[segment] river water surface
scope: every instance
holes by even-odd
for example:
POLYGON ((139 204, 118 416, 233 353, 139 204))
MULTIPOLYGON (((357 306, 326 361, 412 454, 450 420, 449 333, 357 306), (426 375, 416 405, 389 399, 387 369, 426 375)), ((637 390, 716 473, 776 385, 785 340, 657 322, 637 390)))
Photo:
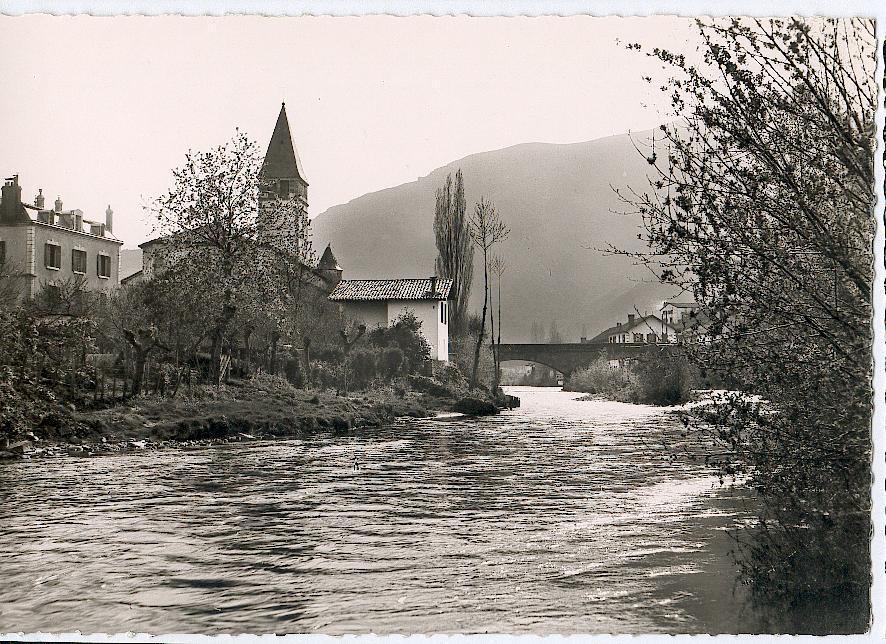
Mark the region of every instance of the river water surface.
POLYGON ((682 455, 670 461, 662 444, 679 438, 678 420, 666 409, 598 401, 575 401, 579 395, 558 390, 515 387, 523 407, 490 418, 408 421, 347 436, 219 445, 205 448, 0 464, 0 631, 272 633, 431 632, 751 632, 763 629, 737 583, 726 530, 742 522, 752 510, 747 494, 721 487, 702 465, 682 455))

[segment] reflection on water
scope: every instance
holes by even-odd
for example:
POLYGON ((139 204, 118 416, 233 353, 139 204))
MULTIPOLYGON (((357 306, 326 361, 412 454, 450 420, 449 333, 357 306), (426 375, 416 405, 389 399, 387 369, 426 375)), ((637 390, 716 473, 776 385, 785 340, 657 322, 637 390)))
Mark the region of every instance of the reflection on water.
POLYGON ((673 415, 659 408, 572 400, 578 395, 555 390, 514 387, 524 406, 493 418, 407 422, 346 437, 223 445, 192 451, 168 451, 81 459, 70 458, 0 465, 0 631, 293 632, 676 632, 753 631, 759 627, 737 588, 725 529, 746 517, 747 498, 722 488, 699 464, 682 457, 670 463, 664 456, 661 439, 680 435, 673 415))

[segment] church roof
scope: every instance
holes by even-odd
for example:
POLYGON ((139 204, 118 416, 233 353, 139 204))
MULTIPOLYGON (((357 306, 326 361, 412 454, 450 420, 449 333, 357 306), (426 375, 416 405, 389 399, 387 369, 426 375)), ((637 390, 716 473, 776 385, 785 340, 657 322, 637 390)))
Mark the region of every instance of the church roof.
POLYGON ((342 270, 337 261, 331 249, 331 244, 329 244, 324 251, 318 264, 318 269, 331 270, 342 270))
POLYGON ((330 301, 376 301, 399 300, 439 300, 448 299, 452 283, 452 279, 436 278, 435 292, 431 292, 432 278, 417 279, 361 280, 344 280, 339 283, 329 296, 330 301))
POLYGON ((300 159, 292 138, 284 103, 283 102, 262 166, 262 173, 265 178, 274 179, 298 178, 308 185, 300 159))

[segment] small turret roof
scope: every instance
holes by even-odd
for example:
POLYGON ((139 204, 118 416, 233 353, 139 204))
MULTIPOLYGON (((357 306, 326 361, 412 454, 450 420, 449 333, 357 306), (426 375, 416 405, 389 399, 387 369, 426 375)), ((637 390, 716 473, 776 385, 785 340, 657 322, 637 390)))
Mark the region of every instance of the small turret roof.
POLYGON ((328 244, 322 255, 318 265, 318 269, 331 270, 342 270, 335 257, 331 248, 331 244, 328 244))
POLYGON ((278 179, 299 178, 306 186, 308 183, 298 153, 292 138, 285 107, 283 102, 262 166, 262 175, 268 179, 278 179))

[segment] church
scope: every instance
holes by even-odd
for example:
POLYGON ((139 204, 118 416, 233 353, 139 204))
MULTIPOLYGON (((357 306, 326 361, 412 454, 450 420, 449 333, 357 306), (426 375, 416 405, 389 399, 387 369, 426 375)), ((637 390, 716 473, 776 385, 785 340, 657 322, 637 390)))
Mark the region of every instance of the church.
MULTIPOLYGON (((377 280, 370 279, 342 280, 343 271, 332 251, 331 245, 327 245, 316 267, 307 265, 304 279, 334 302, 347 317, 368 327, 387 326, 404 313, 409 312, 422 322, 422 332, 431 347, 431 359, 445 363, 449 358, 449 301, 451 280, 436 277, 377 280)), ((263 199, 276 199, 292 201, 305 213, 308 208, 308 182, 291 131, 284 102, 280 110, 261 168, 263 199)), ((142 270, 122 280, 124 285, 133 281, 148 279, 165 268, 169 256, 164 252, 165 240, 161 237, 142 243, 142 270)))

